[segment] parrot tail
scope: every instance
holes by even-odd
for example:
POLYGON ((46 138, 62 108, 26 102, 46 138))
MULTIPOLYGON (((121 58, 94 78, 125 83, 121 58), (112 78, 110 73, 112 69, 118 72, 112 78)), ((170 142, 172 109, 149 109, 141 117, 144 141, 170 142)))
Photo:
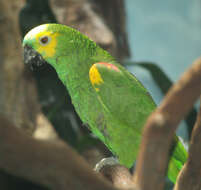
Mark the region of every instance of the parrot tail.
POLYGON ((187 155, 188 157, 187 151, 181 141, 179 141, 178 137, 175 136, 175 141, 176 145, 174 149, 173 148, 172 156, 171 156, 168 168, 168 177, 175 185, 177 177, 182 168, 184 164, 187 160, 187 155))

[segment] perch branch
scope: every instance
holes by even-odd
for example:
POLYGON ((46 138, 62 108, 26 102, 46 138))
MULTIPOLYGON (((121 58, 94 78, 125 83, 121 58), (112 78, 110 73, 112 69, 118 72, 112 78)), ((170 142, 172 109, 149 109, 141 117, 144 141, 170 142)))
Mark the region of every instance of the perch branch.
POLYGON ((134 183, 132 179, 132 175, 131 174, 127 168, 121 165, 117 164, 115 165, 106 165, 101 168, 99 172, 104 176, 110 181, 111 181, 114 186, 118 188, 125 189, 130 189, 134 187, 135 187, 134 183))
POLYGON ((58 140, 57 141, 37 140, 26 135, 22 131, 18 129, 4 117, 0 114, 0 153, 1 157, 0 162, 0 167, 11 174, 23 177, 32 181, 39 184, 49 187, 50 189, 61 190, 71 189, 75 190, 95 190, 115 190, 115 188, 99 174, 95 173, 82 158, 67 145, 63 142, 58 140))
POLYGON ((133 179, 137 187, 142 190, 159 190, 163 189, 164 185, 164 180, 168 163, 169 152, 174 135, 177 127, 179 123, 182 119, 192 107, 193 104, 199 96, 201 92, 201 59, 198 59, 192 66, 170 90, 161 104, 156 111, 152 113, 147 122, 145 126, 142 140, 135 174, 133 179))
POLYGON ((188 159, 179 176, 176 184, 174 190, 184 190, 182 189, 189 190, 200 190, 201 188, 201 150, 200 152, 201 144, 201 106, 200 104, 200 109, 198 115, 197 114, 197 119, 193 130, 191 140, 189 151, 189 155, 188 159))

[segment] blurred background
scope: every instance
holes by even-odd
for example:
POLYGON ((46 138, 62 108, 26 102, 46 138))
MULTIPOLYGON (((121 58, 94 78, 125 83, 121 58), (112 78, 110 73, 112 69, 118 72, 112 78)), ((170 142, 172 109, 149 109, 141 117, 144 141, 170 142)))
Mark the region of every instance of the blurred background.
MULTIPOLYGON (((166 2, 153 0, 148 1, 142 0, 125 0, 127 19, 127 26, 128 36, 131 53, 130 59, 136 61, 148 61, 157 64, 174 83, 181 75, 192 63, 196 58, 200 56, 201 48, 201 34, 200 36, 201 28, 201 13, 200 15, 201 7, 201 1, 197 0, 190 1, 186 0, 180 0, 176 1, 172 0, 166 2)), ((147 70, 137 67, 129 67, 129 70, 137 76, 149 91, 157 104, 159 104, 163 97, 163 95, 156 84, 152 79, 147 70)), ((181 136, 186 140, 188 139, 188 129, 184 128, 187 127, 183 121, 182 124, 178 131, 181 136)))
MULTIPOLYGON (((111 156, 111 154, 103 144, 93 136, 87 128, 80 120, 75 111, 65 88, 52 68, 47 66, 38 71, 32 72, 24 66, 23 62, 21 41, 26 33, 35 26, 45 23, 60 23, 68 25, 79 30, 88 36, 102 47, 108 51, 123 65, 139 79, 148 90, 157 104, 159 104, 170 87, 201 53, 201 2, 198 0, 177 0, 161 1, 151 0, 147 1, 143 0, 30 0, 0 0, 0 95, 0 111, 9 117, 15 124, 29 135, 42 139, 55 139, 59 137, 75 148, 79 153, 83 155, 92 167, 104 157, 111 156)), ((2 172, 0 175, 0 187, 6 187, 3 189, 38 189, 40 188, 8 175, 2 172)), ((194 108, 185 119, 180 126, 178 134, 188 143, 196 116, 196 109, 194 108)))

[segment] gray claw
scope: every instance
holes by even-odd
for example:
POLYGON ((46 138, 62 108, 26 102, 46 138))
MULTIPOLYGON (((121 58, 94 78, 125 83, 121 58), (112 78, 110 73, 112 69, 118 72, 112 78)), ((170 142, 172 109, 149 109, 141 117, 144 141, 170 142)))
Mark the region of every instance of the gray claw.
POLYGON ((109 158, 104 158, 99 162, 97 163, 94 169, 97 173, 98 172, 105 166, 108 165, 112 166, 113 165, 119 164, 119 162, 117 158, 113 157, 107 157, 109 158))

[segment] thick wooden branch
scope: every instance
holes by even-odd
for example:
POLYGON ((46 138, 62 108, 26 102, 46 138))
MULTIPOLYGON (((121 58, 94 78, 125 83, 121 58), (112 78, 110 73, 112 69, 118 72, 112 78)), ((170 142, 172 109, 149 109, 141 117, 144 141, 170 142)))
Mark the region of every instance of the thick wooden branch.
POLYGON ((174 189, 177 190, 184 190, 182 189, 189 190, 200 190, 201 188, 201 105, 200 108, 197 118, 196 123, 193 130, 192 135, 189 151, 189 155, 188 159, 179 176, 176 184, 174 189))
POLYGON ((13 1, 11 0, 3 1, 5 0, 0 0, 0 64, 0 113, 4 113, 10 118, 12 118, 13 123, 18 127, 22 129, 31 135, 35 129, 36 123, 36 119, 38 112, 39 114, 40 108, 37 99, 37 94, 35 84, 32 76, 29 71, 25 71, 22 58, 22 48, 20 34, 18 27, 18 16, 20 8, 25 4, 20 0, 13 1))
POLYGON ((198 59, 192 66, 170 90, 166 96, 164 100, 158 108, 149 118, 145 126, 142 141, 140 148, 140 153, 139 153, 136 171, 134 177, 134 181, 139 189, 143 190, 147 189, 152 190, 159 190, 163 189, 164 185, 164 180, 167 167, 168 163, 168 158, 169 152, 176 128, 179 123, 190 109, 195 101, 199 96, 201 92, 201 59, 198 59))
POLYGON ((62 141, 53 141, 37 140, 32 138, 25 134, 10 123, 7 119, 0 115, 0 153, 1 157, 0 162, 0 167, 6 171, 14 175, 23 177, 32 181, 39 184, 44 185, 54 190, 64 190, 68 189, 79 190, 103 190, 115 190, 115 188, 100 175, 95 173, 81 157, 62 141))

